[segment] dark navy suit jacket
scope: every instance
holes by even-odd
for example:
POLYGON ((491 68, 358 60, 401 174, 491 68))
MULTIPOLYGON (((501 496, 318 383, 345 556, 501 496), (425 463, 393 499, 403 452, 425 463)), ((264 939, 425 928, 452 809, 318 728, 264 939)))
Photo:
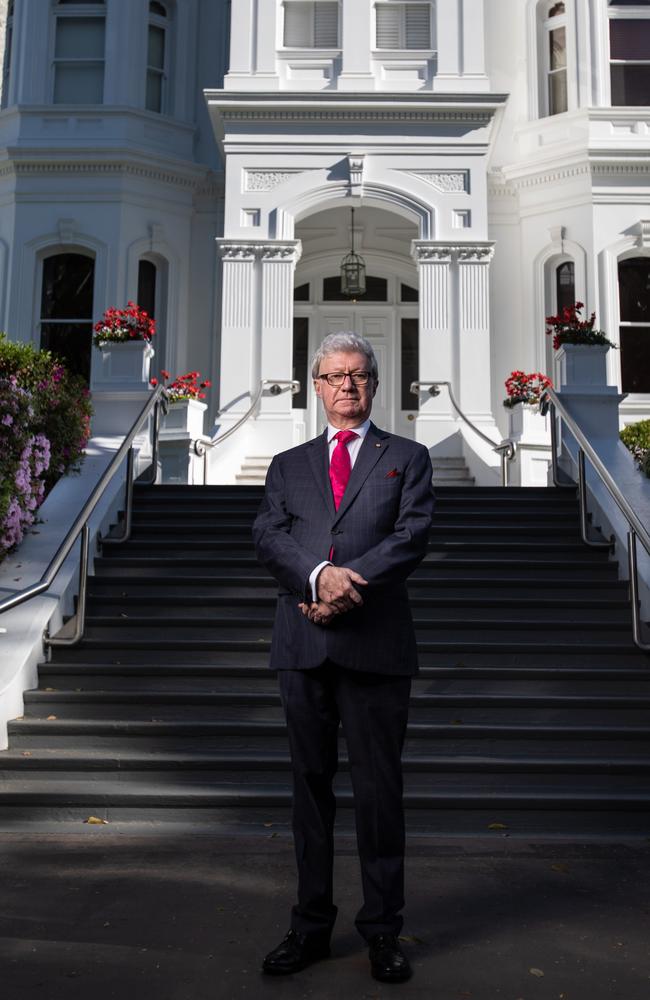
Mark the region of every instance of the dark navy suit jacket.
POLYGON ((267 474, 265 496, 252 529, 258 557, 280 584, 269 666, 274 669, 310 669, 320 666, 328 659, 345 668, 379 673, 408 675, 417 672, 416 644, 405 581, 425 555, 434 504, 431 458, 425 446, 383 431, 371 424, 358 454, 339 511, 335 510, 330 482, 327 434, 275 456, 267 474), (359 588, 365 604, 338 616, 326 627, 310 622, 297 607, 300 601, 311 600, 309 577, 314 568, 328 557, 333 546, 333 564, 357 570, 369 583, 359 588))

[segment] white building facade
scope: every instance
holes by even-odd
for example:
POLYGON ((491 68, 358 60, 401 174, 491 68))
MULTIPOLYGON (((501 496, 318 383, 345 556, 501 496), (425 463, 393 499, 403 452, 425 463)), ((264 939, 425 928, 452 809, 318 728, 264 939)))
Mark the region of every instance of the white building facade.
POLYGON ((156 365, 175 374, 198 369, 215 383, 208 430, 226 431, 248 410, 261 380, 300 380, 300 394, 264 392, 254 416, 209 455, 210 481, 231 482, 248 456, 269 456, 315 435, 321 426, 308 371, 308 357, 325 334, 354 329, 373 341, 382 373, 373 416, 381 427, 419 439, 440 457, 464 456, 479 483, 497 482, 498 455, 457 417, 448 392, 411 394, 411 382, 448 382, 462 411, 487 437, 498 442, 507 431, 503 382, 513 368, 554 373, 544 316, 580 299, 619 348, 609 353, 609 382, 628 394, 621 410, 626 421, 650 417, 650 1, 566 0, 231 0, 15 0, 6 6, 6 38, 0 123, 0 324, 11 336, 59 349, 82 371, 90 371, 90 327, 106 307, 135 299, 156 314, 156 365), (339 271, 352 238, 367 267, 366 293, 354 299, 341 295, 339 271))

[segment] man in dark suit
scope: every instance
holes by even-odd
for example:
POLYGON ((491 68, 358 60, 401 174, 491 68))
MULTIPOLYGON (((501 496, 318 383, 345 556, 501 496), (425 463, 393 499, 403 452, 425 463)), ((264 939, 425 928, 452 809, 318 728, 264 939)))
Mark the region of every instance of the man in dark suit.
POLYGON ((405 581, 424 556, 433 512, 432 468, 428 450, 418 443, 378 430, 369 419, 378 380, 376 360, 370 342, 350 332, 328 335, 315 355, 312 370, 316 394, 321 398, 329 425, 322 436, 276 456, 269 469, 264 498, 253 529, 259 560, 269 568, 280 586, 271 650, 271 667, 279 671, 280 690, 287 721, 294 776, 293 826, 298 872, 298 902, 292 909, 290 933, 264 960, 263 970, 270 974, 290 974, 327 955, 337 910, 333 902, 332 870, 335 803, 332 784, 337 768, 337 733, 341 721, 347 744, 353 790, 364 902, 356 918, 356 927, 368 944, 372 976, 385 982, 408 980, 412 970, 398 943, 404 900, 404 827, 401 762, 412 676, 417 670, 416 644, 405 581))

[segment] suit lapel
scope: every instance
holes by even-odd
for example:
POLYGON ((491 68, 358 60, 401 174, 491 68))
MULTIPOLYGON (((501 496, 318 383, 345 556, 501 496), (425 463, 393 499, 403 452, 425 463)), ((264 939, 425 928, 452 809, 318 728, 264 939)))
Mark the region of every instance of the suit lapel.
POLYGON ((321 493, 329 514, 333 517, 335 513, 334 503, 329 475, 329 459, 327 437, 327 428, 324 433, 312 442, 312 446, 308 452, 308 456, 311 468, 318 487, 321 493))
POLYGON ((389 446, 389 436, 377 428, 371 423, 356 460, 340 506, 336 514, 334 523, 336 523, 349 507, 356 497, 373 468, 389 446))

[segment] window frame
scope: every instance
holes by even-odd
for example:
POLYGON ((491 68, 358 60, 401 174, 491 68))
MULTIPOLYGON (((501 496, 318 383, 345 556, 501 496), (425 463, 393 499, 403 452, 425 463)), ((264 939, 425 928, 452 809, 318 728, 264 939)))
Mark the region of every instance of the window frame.
POLYGON ((287 52, 337 52, 341 51, 341 0, 282 0, 281 50, 287 52), (299 5, 308 6, 310 10, 310 34, 313 41, 312 45, 287 45, 285 41, 286 33, 286 18, 287 12, 291 7, 299 5), (316 46, 315 29, 315 7, 318 2, 336 3, 337 11, 337 40, 335 45, 321 46, 316 46))
POLYGON ((407 54, 426 53, 435 52, 434 35, 436 24, 436 17, 435 0, 376 0, 373 4, 373 53, 403 53, 407 54), (429 7, 429 45, 425 47, 406 47, 406 15, 405 11, 408 6, 429 7), (402 11, 399 24, 400 45, 396 48, 379 48, 377 34, 378 29, 377 20, 377 12, 379 8, 398 10, 402 11))
POLYGON ((144 99, 145 109, 153 114, 165 115, 170 113, 170 97, 172 90, 170 83, 170 44, 172 20, 172 5, 166 0, 158 0, 166 11, 166 17, 151 11, 149 1, 147 7, 147 20, 145 74, 145 95, 144 99), (163 69, 149 66, 149 38, 152 27, 163 30, 164 40, 163 69), (147 104, 148 84, 150 73, 155 73, 161 77, 161 100, 159 109, 150 108, 147 104))
MULTIPOLYGON (((53 326, 86 328, 89 338, 88 342, 89 360, 92 356, 92 336, 97 296, 98 256, 96 252, 84 246, 55 244, 41 248, 38 253, 38 290, 35 303, 37 315, 36 326, 38 333, 38 346, 43 347, 43 327, 47 325, 53 326), (43 316, 43 300, 46 265, 48 261, 65 256, 71 256, 87 258, 92 264, 92 275, 91 308, 89 317, 68 317, 48 318, 43 316)), ((91 373, 89 368, 88 375, 89 382, 91 373)))
POLYGON ((608 107, 647 107, 643 104, 634 104, 614 105, 612 98, 612 66, 638 65, 650 65, 650 56, 645 60, 627 59, 612 59, 611 50, 611 21, 616 20, 645 20, 650 21, 650 5, 638 4, 617 4, 613 2, 606 2, 606 35, 607 57, 607 72, 603 74, 607 81, 606 85, 608 89, 608 107))
POLYGON ((542 100, 542 107, 543 117, 555 117, 570 110, 569 73, 570 32, 568 12, 566 7, 569 0, 565 0, 565 9, 562 13, 549 16, 555 0, 545 0, 545 6, 549 8, 541 20, 542 48, 542 71, 543 75, 542 100), (551 65, 551 42, 552 32, 563 29, 565 33, 565 66, 555 70, 551 65), (560 111, 551 110, 551 83, 553 75, 558 75, 563 72, 565 76, 566 100, 566 107, 560 111))
POLYGON ((650 341, 650 318, 646 321, 624 320, 621 314, 621 284, 620 280, 621 266, 631 261, 643 260, 647 262, 648 271, 650 275, 650 254, 635 249, 619 256, 616 261, 616 306, 619 355, 618 359, 620 371, 619 375, 621 391, 640 399, 650 399, 650 391, 627 389, 623 388, 623 363, 624 347, 622 335, 623 330, 648 330, 647 336, 650 341))
POLYGON ((51 49, 51 75, 49 92, 52 105, 63 106, 72 103, 79 103, 92 107, 97 107, 104 103, 106 83, 106 42, 107 6, 104 0, 96 0, 86 3, 67 3, 63 0, 55 0, 52 7, 53 19, 53 27, 51 49), (57 58, 56 51, 58 24, 64 20, 85 20, 90 18, 98 18, 103 22, 104 50, 102 59, 79 57, 73 57, 57 58), (85 65, 101 66, 102 71, 101 80, 101 101, 83 102, 65 102, 56 100, 57 68, 64 66, 85 65))

